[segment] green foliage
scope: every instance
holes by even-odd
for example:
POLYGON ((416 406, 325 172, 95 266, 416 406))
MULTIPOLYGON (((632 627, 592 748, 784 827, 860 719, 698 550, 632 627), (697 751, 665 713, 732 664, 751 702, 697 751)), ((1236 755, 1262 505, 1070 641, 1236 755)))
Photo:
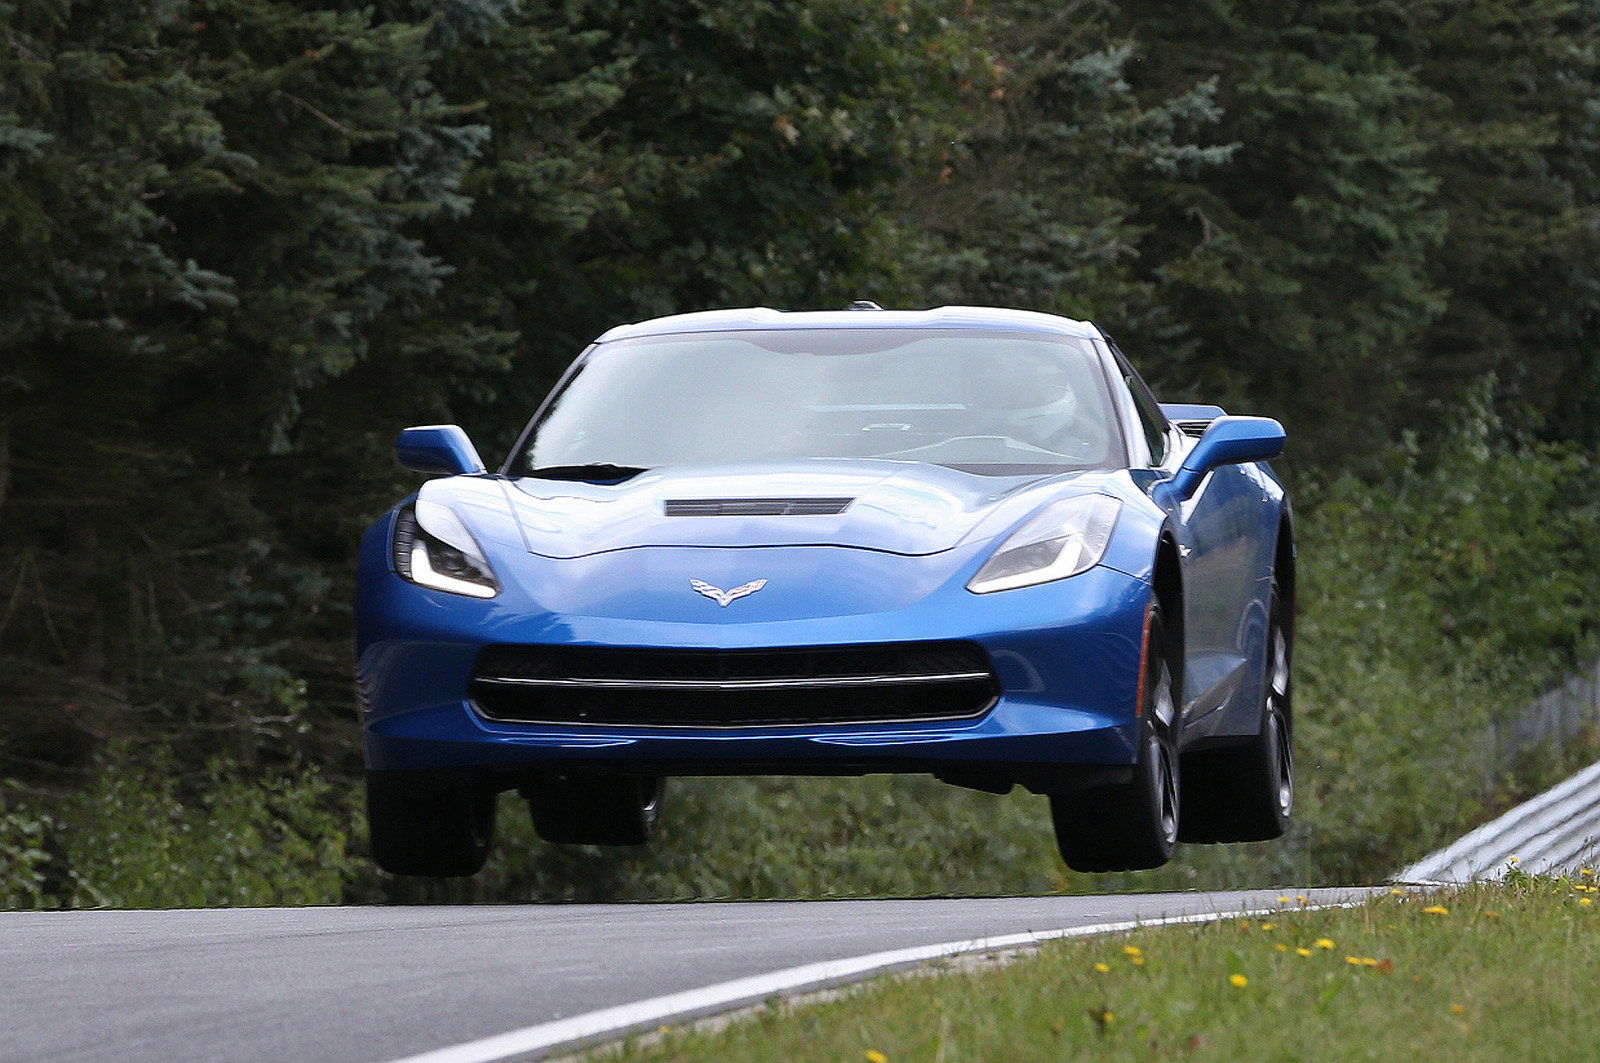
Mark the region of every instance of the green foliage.
POLYGON ((1411 380, 1413 417, 1490 372, 1501 381, 1500 407, 1520 418, 1530 409, 1560 437, 1596 443, 1596 298, 1600 288, 1594 265, 1600 258, 1600 170, 1595 149, 1600 140, 1600 9, 1588 0, 1500 0, 1463 4, 1440 1, 1409 7, 1406 20, 1389 20, 1395 52, 1436 100, 1421 116, 1428 146, 1427 165, 1440 183, 1435 201, 1448 218, 1446 236, 1428 264, 1437 285, 1449 293, 1448 310, 1416 340, 1417 356, 1411 380))
POLYGON ((588 0, 570 5, 522 5, 479 41, 449 51, 438 66, 439 83, 495 131, 464 187, 476 200, 471 216, 432 226, 431 240, 454 270, 435 307, 440 316, 496 329, 511 340, 512 375, 489 379, 472 363, 434 367, 497 442, 505 445, 556 376, 589 339, 615 323, 684 309, 731 305, 834 306, 860 295, 858 280, 875 265, 887 196, 904 173, 925 155, 935 121, 976 59, 957 0, 865 6, 851 0, 588 0))
POLYGON ((917 169, 899 195, 906 234, 925 243, 905 255, 917 264, 899 281, 912 305, 958 302, 1022 307, 1095 319, 1166 335, 1175 329, 1138 257, 1138 244, 1147 234, 1128 191, 1144 182, 1195 178, 1226 161, 1238 145, 1201 145, 1194 138, 1220 119, 1214 78, 1174 87, 1169 98, 1140 101, 1126 78, 1135 49, 1111 31, 1109 3, 1060 4, 1013 0, 988 7, 985 36, 995 50, 988 70, 963 100, 962 125, 935 165, 917 169))
POLYGON ((370 357, 378 322, 416 312, 449 270, 411 231, 431 215, 463 212, 460 176, 488 133, 430 86, 431 22, 379 19, 371 9, 342 10, 259 0, 142 5, 19 4, 0 9, 0 227, 13 251, 0 266, 0 505, 8 531, 0 550, 0 581, 8 595, 0 623, 0 737, 10 737, 8 770, 37 775, 78 765, 101 733, 179 739, 191 764, 221 751, 247 760, 288 755, 300 728, 280 725, 283 703, 309 689, 321 704, 317 640, 337 638, 338 611, 325 609, 337 569, 327 565, 317 518, 278 506, 275 456, 290 449, 307 397, 370 357))
POLYGON ((1426 143, 1416 119, 1432 98, 1367 28, 1380 3, 1344 2, 1300 9, 1221 1, 1193 7, 1140 3, 1120 4, 1122 24, 1147 51, 1138 86, 1148 96, 1203 78, 1215 78, 1221 116, 1213 136, 1236 147, 1226 164, 1191 180, 1149 182, 1134 193, 1148 235, 1139 250, 1171 315, 1190 329, 1197 341, 1182 363, 1151 374, 1205 400, 1232 406, 1247 401, 1285 420, 1295 437, 1317 445, 1359 438, 1387 422, 1403 393, 1409 340, 1443 310, 1443 295, 1428 269, 1428 257, 1444 236, 1445 218, 1433 199, 1439 182, 1425 164, 1426 143))
POLYGON ((170 756, 142 754, 116 747, 98 763, 92 782, 46 815, 0 809, 0 899, 6 907, 192 907, 327 904, 341 900, 343 884, 359 867, 345 849, 352 821, 348 798, 311 769, 264 780, 223 759, 212 760, 202 772, 182 774, 170 756))
POLYGON ((1302 526, 1301 622, 1297 636, 1298 723, 1303 801, 1296 842, 1320 853, 1318 862, 1329 877, 1375 878, 1460 832, 1496 802, 1499 764, 1486 730, 1563 676, 1589 648, 1594 604, 1600 597, 1600 543, 1593 534, 1596 466, 1580 451, 1518 440, 1504 431, 1481 399, 1468 405, 1431 465, 1421 468, 1414 443, 1395 448, 1393 471, 1374 489, 1346 475, 1324 486, 1307 485, 1301 497, 1314 516, 1302 526))
POLYGON ((49 907, 47 867, 50 855, 45 847, 51 824, 46 818, 10 809, 0 798, 0 909, 27 909, 49 907))

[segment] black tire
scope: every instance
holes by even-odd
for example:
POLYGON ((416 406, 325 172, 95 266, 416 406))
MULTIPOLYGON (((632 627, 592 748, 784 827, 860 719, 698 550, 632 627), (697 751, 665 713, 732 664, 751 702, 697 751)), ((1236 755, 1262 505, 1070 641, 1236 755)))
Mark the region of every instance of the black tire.
POLYGON ((658 777, 617 776, 608 778, 550 780, 523 788, 536 832, 544 841, 562 844, 586 844, 612 846, 632 846, 646 844, 657 825, 665 781, 658 777))
POLYGON ((367 806, 369 833, 374 856, 379 866, 390 874, 435 877, 467 877, 479 872, 487 857, 493 840, 497 792, 464 776, 417 772, 367 772, 367 806))
POLYGON ((1289 619, 1283 615, 1278 588, 1274 582, 1270 602, 1266 662, 1259 733, 1246 744, 1188 754, 1183 763, 1183 816, 1180 827, 1180 840, 1205 843, 1261 841, 1277 838, 1287 830, 1293 810, 1292 641, 1289 619))
POLYGON ((1131 781, 1051 796, 1051 809, 1058 848, 1065 863, 1075 871, 1090 872, 1138 870, 1162 866, 1170 860, 1177 838, 1180 809, 1179 758, 1177 753, 1178 695, 1159 608, 1152 606, 1145 650, 1144 694, 1140 717, 1138 757, 1131 781))

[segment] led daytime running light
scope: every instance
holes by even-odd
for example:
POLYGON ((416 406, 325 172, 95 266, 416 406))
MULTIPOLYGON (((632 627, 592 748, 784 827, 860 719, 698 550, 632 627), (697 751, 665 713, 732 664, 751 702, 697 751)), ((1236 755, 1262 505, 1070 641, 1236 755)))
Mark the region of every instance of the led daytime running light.
POLYGON ((1106 550, 1122 504, 1109 496, 1087 495, 1056 501, 1027 522, 1000 546, 967 585, 971 592, 983 594, 1035 585, 1074 576, 1098 564, 1106 550))
POLYGON ((396 571, 407 580, 428 588, 476 598, 493 598, 500 588, 487 559, 459 516, 449 507, 436 502, 419 500, 399 513, 395 526, 393 557, 396 571))

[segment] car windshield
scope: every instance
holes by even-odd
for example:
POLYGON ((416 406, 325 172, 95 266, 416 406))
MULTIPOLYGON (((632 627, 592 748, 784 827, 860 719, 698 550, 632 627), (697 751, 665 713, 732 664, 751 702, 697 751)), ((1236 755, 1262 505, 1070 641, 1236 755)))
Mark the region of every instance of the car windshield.
POLYGON ((514 466, 519 475, 602 467, 618 472, 683 464, 822 458, 867 458, 928 462, 992 474, 1060 471, 1121 466, 1125 458, 1104 377, 1088 344, 1070 337, 1032 334, 882 329, 824 330, 806 329, 672 335, 611 342, 596 349, 545 410, 514 466))

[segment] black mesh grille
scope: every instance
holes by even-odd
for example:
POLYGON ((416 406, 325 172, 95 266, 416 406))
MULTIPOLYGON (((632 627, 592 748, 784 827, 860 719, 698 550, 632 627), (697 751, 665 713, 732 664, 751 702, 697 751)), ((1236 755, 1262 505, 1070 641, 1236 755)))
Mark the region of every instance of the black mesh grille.
POLYGON ((972 643, 937 642, 858 646, 726 651, 526 646, 488 646, 480 653, 471 694, 480 711, 490 719, 512 722, 687 727, 794 726, 824 723, 966 719, 982 715, 994 701, 997 688, 984 650, 972 643))

